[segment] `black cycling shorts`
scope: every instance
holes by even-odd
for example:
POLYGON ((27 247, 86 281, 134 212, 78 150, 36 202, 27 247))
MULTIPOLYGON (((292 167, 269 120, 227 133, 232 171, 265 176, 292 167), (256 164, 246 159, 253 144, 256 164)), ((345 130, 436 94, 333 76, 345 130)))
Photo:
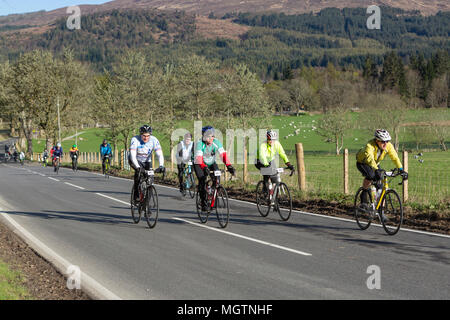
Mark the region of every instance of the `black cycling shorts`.
POLYGON ((372 181, 376 180, 376 178, 375 169, 368 165, 363 163, 358 163, 358 161, 356 165, 358 169, 365 178, 372 181))

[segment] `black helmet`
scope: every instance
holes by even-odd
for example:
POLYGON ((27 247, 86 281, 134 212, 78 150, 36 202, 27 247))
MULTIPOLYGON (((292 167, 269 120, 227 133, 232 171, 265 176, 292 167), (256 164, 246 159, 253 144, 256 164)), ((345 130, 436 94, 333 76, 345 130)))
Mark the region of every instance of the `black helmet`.
POLYGON ((107 140, 105 138, 102 143, 103 144, 107 144, 107 140))
POLYGON ((143 125, 140 129, 140 133, 141 135, 145 133, 149 133, 152 134, 152 129, 151 127, 147 125, 143 125))

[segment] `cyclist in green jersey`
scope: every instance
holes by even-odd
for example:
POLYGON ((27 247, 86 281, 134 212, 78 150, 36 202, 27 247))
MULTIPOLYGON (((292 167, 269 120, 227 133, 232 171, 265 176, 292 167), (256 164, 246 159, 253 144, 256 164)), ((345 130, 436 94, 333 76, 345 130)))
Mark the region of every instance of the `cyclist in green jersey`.
POLYGON ((207 176, 210 175, 214 184, 216 180, 214 178, 214 171, 219 170, 217 163, 215 161, 215 156, 217 152, 225 164, 228 171, 233 175, 235 174, 235 170, 232 166, 229 160, 221 142, 215 138, 215 129, 211 126, 206 126, 202 128, 202 138, 196 143, 194 157, 194 170, 199 182, 198 188, 200 196, 202 211, 207 211, 206 202, 206 192, 205 187, 207 176))

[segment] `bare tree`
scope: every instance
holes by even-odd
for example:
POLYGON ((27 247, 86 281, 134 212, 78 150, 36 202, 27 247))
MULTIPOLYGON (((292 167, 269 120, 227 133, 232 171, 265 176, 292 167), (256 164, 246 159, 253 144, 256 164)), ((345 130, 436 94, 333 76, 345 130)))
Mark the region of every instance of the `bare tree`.
POLYGON ((346 133, 352 126, 352 124, 349 111, 341 107, 337 107, 331 111, 324 114, 322 119, 318 123, 316 133, 326 138, 335 143, 335 147, 336 155, 340 155, 340 151, 343 147, 344 143, 344 137, 346 133))

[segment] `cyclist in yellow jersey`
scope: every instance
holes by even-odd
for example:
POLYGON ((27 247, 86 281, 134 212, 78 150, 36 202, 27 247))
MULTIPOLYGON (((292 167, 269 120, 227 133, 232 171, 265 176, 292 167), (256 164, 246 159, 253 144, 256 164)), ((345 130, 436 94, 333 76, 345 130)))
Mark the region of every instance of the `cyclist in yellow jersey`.
MULTIPOLYGON (((278 140, 277 132, 272 130, 268 130, 266 134, 268 140, 261 144, 259 149, 257 162, 255 165, 258 170, 264 167, 275 167, 274 159, 278 153, 286 165, 290 170, 294 170, 294 166, 290 164, 290 163, 281 144, 278 140)), ((276 183, 276 174, 272 175, 263 175, 264 181, 264 186, 263 191, 266 192, 267 190, 269 179, 270 178, 272 183, 276 183)))
MULTIPOLYGON (((368 190, 372 181, 380 181, 385 171, 378 165, 385 157, 387 153, 401 173, 405 180, 408 176, 406 171, 403 170, 402 164, 394 147, 390 142, 391 138, 390 134, 385 129, 377 129, 374 134, 374 138, 368 142, 364 148, 360 149, 356 156, 357 163, 357 167, 364 177, 363 186, 363 190, 368 190)), ((361 192, 361 202, 367 204, 369 201, 367 192, 361 192)), ((380 182, 376 188, 381 188, 380 182)))

